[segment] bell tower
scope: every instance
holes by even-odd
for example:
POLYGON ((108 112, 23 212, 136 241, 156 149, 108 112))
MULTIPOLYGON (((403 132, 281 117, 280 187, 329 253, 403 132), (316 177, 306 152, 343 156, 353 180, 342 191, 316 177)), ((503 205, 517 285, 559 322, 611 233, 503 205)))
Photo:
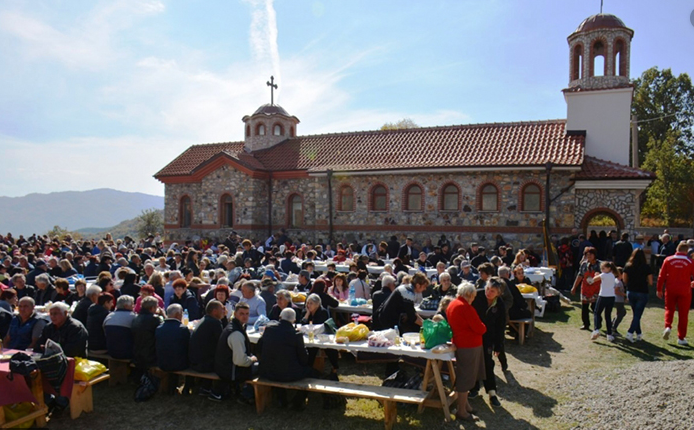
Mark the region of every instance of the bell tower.
POLYGON ((634 32, 624 24, 622 20, 613 15, 600 13, 586 18, 568 38, 569 50, 569 86, 563 90, 567 104, 567 130, 582 130, 586 131, 585 154, 624 165, 629 165, 629 145, 631 104, 633 89, 629 81, 630 53, 630 45, 634 32))

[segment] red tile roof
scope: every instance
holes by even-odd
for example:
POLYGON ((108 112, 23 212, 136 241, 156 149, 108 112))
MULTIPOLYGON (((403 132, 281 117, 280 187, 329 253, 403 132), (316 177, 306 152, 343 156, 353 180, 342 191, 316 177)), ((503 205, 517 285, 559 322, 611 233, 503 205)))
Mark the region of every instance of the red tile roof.
POLYGON ((584 162, 582 166, 582 170, 575 175, 575 179, 580 180, 620 179, 655 179, 655 174, 651 172, 623 165, 589 156, 585 156, 584 162))
POLYGON ((583 161, 584 135, 566 135, 564 119, 532 122, 497 123, 421 128, 381 131, 370 131, 303 136, 288 140, 268 149, 247 153, 243 149, 243 142, 218 143, 192 146, 156 174, 155 177, 189 175, 212 159, 225 154, 251 170, 277 171, 369 170, 456 167, 493 167, 538 166, 550 161, 557 165, 580 166, 583 161))

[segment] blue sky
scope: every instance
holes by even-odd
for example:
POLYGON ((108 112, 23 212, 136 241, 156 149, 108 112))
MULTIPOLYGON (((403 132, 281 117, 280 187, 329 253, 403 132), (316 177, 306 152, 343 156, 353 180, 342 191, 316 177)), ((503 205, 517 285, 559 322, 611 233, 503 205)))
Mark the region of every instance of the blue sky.
MULTIPOLYGON (((273 73, 280 87, 275 101, 301 120, 297 133, 306 134, 376 129, 386 122, 408 117, 422 126, 560 118, 566 117, 562 89, 568 84, 568 36, 583 19, 599 11, 599 0, 548 1, 413 1, 189 0, 34 1, 3 0, 0 4, 0 151, 3 167, 0 195, 17 196, 29 193, 89 189, 105 187, 163 195, 164 187, 151 176, 192 144, 243 140, 242 117, 269 101, 268 78, 273 73)), ((694 3, 686 1, 605 0, 605 12, 615 14, 635 31, 631 56, 631 78, 650 67, 671 68, 676 74, 694 72, 694 26, 689 22, 694 3)))

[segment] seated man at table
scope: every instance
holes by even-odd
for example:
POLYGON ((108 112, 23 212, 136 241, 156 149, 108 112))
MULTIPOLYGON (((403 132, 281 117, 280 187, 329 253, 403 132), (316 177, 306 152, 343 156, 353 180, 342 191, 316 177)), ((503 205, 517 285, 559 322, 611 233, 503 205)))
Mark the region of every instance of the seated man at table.
POLYGON ((107 352, 111 357, 119 359, 131 359, 133 356, 133 347, 134 343, 132 329, 132 325, 137 315, 133 312, 134 304, 134 300, 132 296, 128 295, 121 295, 116 302, 116 310, 108 315, 104 321, 104 332, 106 336, 107 352))
POLYGON ((427 289, 429 281, 424 273, 419 272, 412 276, 411 284, 401 285, 395 289, 381 307, 378 316, 382 329, 393 328, 398 325, 400 333, 415 332, 419 332, 423 322, 422 318, 418 315, 415 309, 415 297, 417 293, 421 293, 427 289))
POLYGON ((156 359, 155 336, 156 329, 162 322, 161 316, 157 314, 158 306, 158 300, 152 296, 142 299, 140 313, 134 319, 131 327, 133 336, 133 362, 139 371, 145 371, 156 365, 156 359))
POLYGON ((182 324, 183 309, 180 304, 170 304, 166 313, 167 317, 161 325, 155 331, 157 366, 161 369, 168 372, 179 371, 187 369, 189 365, 188 358, 189 343, 191 335, 188 327, 182 324))
POLYGON ((261 315, 267 316, 266 311, 266 304, 262 297, 256 294, 258 281, 245 280, 242 284, 240 289, 232 294, 239 296, 239 302, 248 304, 250 309, 250 315, 248 323, 253 325, 261 315))
MULTIPOLYGON (((303 335, 297 332, 293 326, 296 319, 296 312, 290 308, 284 308, 280 314, 280 321, 270 321, 258 343, 258 347, 260 358, 260 365, 259 369, 260 375, 274 381, 286 382, 297 381, 313 375, 313 370, 308 363, 309 356, 304 344, 303 335)), ((301 410, 305 407, 306 391, 298 391, 293 400, 294 407, 301 410)), ((286 400, 281 397, 280 403, 286 403, 286 400)))
MULTIPOLYGON (((217 300, 212 299, 206 306, 206 314, 191 335, 189 345, 189 360, 192 369, 199 372, 207 373, 214 372, 214 368, 217 343, 222 332, 223 328, 221 320, 224 318, 226 311, 224 305, 217 300)), ((200 385, 199 394, 202 396, 209 396, 212 391, 211 381, 208 379, 202 379, 200 385)))
MULTIPOLYGON (((245 303, 239 303, 235 306, 234 315, 231 321, 222 332, 216 345, 215 361, 214 363, 215 371, 223 381, 234 386, 234 390, 237 395, 237 402, 244 404, 253 404, 254 393, 252 388, 245 383, 254 378, 258 372, 257 358, 251 352, 250 341, 246 332, 246 325, 249 319, 250 307, 245 303)), ((223 396, 214 392, 209 395, 210 400, 221 401, 223 396)))
POLYGON ((73 318, 79 321, 84 325, 86 325, 88 316, 88 311, 92 304, 97 303, 99 295, 101 294, 102 290, 98 285, 93 284, 86 289, 84 298, 80 299, 75 308, 72 314, 73 318))
POLYGON ((36 351, 43 352, 48 338, 59 343, 67 357, 86 357, 88 336, 88 332, 82 323, 68 316, 69 306, 62 302, 58 302, 51 305, 49 312, 51 322, 44 327, 42 334, 37 344, 36 351))
POLYGON ((396 281, 394 277, 389 275, 383 275, 381 282, 381 289, 375 292, 372 297, 373 318, 372 319, 374 330, 380 330, 382 329, 378 312, 381 306, 390 296, 396 287, 396 281))
POLYGON ((272 308, 268 316, 269 320, 279 321, 281 311, 286 308, 290 308, 294 309, 297 314, 301 312, 301 309, 293 304, 291 295, 289 291, 285 290, 281 290, 276 293, 276 298, 277 302, 272 308))
POLYGON ((471 283, 476 283, 478 276, 472 267, 470 261, 464 260, 461 264, 461 269, 460 278, 471 283))
POLYGON ((24 350, 28 348, 35 348, 36 344, 40 337, 47 322, 45 319, 38 317, 34 311, 35 304, 33 298, 25 296, 19 300, 18 306, 19 314, 14 316, 10 324, 9 330, 3 342, 5 348, 24 350))

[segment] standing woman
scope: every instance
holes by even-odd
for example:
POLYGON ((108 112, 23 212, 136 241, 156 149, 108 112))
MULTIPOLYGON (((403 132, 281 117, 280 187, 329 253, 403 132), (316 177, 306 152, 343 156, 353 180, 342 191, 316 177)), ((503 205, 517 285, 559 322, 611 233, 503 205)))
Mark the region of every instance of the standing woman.
POLYGON ((471 304, 476 297, 477 291, 474 285, 468 282, 462 282, 457 291, 457 298, 448 307, 446 312, 453 334, 452 342, 457 348, 456 353, 456 389, 458 397, 458 403, 456 418, 468 421, 473 421, 477 419, 473 414, 474 411, 468 401, 468 392, 473 389, 477 382, 485 378, 485 368, 482 335, 486 332, 486 327, 471 304))
POLYGON ((649 297, 649 289, 653 284, 653 279, 652 270, 646 259, 643 249, 635 249, 624 268, 622 276, 622 280, 626 288, 628 301, 631 305, 633 313, 633 319, 625 337, 632 343, 636 340, 642 340, 642 332, 640 322, 649 297), (637 336, 634 340, 634 332, 637 336))
POLYGON ((581 285, 582 317, 583 326, 580 329, 590 331, 590 311, 595 311, 595 306, 600 290, 600 282, 590 283, 593 277, 600 274, 600 262, 597 258, 597 251, 595 247, 586 247, 584 250, 584 259, 579 268, 578 273, 570 294, 575 294, 579 284, 581 285))

